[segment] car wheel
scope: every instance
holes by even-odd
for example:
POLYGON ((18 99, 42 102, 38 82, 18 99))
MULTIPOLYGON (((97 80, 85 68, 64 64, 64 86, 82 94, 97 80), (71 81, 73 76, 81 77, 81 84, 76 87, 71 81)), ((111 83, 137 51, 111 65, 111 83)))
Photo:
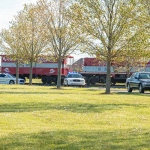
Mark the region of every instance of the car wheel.
POLYGON ((63 85, 66 86, 67 86, 66 82, 64 82, 63 85))
POLYGON ((65 81, 64 84, 64 86, 68 86, 68 81, 65 81))
POLYGON ((46 84, 47 82, 47 77, 45 76, 43 76, 42 79, 41 79, 43 84, 46 84))
POLYGON ((14 84, 14 82, 15 81, 11 80, 10 79, 9 84, 14 84))
POLYGON ((100 79, 101 83, 106 83, 106 78, 105 77, 101 77, 100 79))
POLYGON ((144 90, 141 83, 139 86, 139 93, 144 93, 144 90))
POLYGON ((68 80, 66 83, 66 86, 70 86, 68 84, 68 80))
POLYGON ((67 82, 68 81, 64 80, 63 85, 66 86, 67 86, 67 82))
POLYGON ((130 84, 127 85, 127 90, 128 92, 132 92, 132 87, 131 89, 130 84))

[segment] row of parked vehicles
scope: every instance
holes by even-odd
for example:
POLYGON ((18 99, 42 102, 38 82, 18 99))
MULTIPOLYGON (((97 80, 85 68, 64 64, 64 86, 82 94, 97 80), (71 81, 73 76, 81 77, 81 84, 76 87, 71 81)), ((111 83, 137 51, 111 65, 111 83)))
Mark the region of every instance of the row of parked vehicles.
MULTIPOLYGON (((80 58, 76 61, 73 56, 66 56, 68 57, 64 58, 61 64, 61 84, 63 84, 64 78, 67 76, 68 72, 76 71, 81 73, 80 74, 84 77, 86 83, 88 86, 97 84, 102 83, 106 83, 107 69, 107 63, 104 61, 100 60, 96 58, 90 58, 86 57, 84 58, 80 58)), ((35 78, 41 79, 42 83, 50 85, 51 84, 57 84, 58 70, 58 62, 54 57, 50 58, 42 55, 38 57, 36 61, 32 64, 32 77, 35 78)), ((4 55, 0 55, 0 72, 5 73, 9 73, 15 76, 16 76, 16 62, 17 61, 13 60, 12 56, 4 55)), ((127 76, 126 69, 123 65, 121 68, 121 71, 117 64, 113 63, 112 63, 110 68, 111 72, 111 84, 124 83, 125 83, 127 76)), ((25 79, 25 78, 29 78, 30 74, 30 64, 22 62, 19 66, 19 77, 25 79)), ((134 67, 129 71, 134 72, 136 71, 134 70, 139 70, 146 71, 150 72, 150 61, 144 66, 134 67)))
MULTIPOLYGON (((150 72, 135 72, 129 77, 131 78, 127 78, 125 84, 126 87, 128 92, 132 92, 134 90, 139 90, 139 93, 144 93, 145 90, 150 90, 150 72)), ((65 78, 64 79, 63 85, 66 86, 80 86, 84 87, 86 84, 84 77, 79 73, 73 72, 69 72, 65 78)), ((16 77, 8 73, 0 73, 0 84, 16 84, 16 77)), ((18 84, 25 84, 25 80, 20 78, 18 80, 18 84)))
MULTIPOLYGON (((126 87, 128 92, 132 92, 134 90, 139 90, 140 93, 144 93, 145 90, 150 90, 150 72, 137 72, 133 73, 130 77, 131 78, 127 78, 125 84, 126 87)), ((75 85, 84 86, 86 84, 84 79, 81 74, 73 73, 69 73, 71 74, 68 74, 66 78, 64 80, 64 85, 75 85)))

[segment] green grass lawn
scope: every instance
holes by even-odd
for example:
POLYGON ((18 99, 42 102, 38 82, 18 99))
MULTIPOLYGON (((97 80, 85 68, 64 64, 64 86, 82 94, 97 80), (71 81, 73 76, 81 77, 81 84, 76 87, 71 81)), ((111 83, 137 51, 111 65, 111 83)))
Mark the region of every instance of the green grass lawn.
POLYGON ((39 86, 17 85, 0 85, 0 150, 150 150, 150 93, 140 94, 137 92, 128 94, 124 92, 114 92, 108 95, 104 94, 104 89, 64 87, 58 91, 54 86, 39 86))

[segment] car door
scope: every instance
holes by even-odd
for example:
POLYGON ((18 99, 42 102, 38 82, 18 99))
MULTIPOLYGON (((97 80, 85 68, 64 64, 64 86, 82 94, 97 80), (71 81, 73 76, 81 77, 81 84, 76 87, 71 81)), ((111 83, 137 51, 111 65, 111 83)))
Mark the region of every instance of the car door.
POLYGON ((129 82, 131 88, 134 87, 134 81, 135 73, 131 75, 129 82))
POLYGON ((2 84, 2 74, 0 74, 0 84, 2 84))
POLYGON ((134 88, 138 88, 140 80, 139 82, 139 73, 135 73, 134 75, 133 82, 132 83, 134 88))
POLYGON ((0 74, 0 84, 6 84, 6 80, 5 76, 7 75, 4 74, 0 74))

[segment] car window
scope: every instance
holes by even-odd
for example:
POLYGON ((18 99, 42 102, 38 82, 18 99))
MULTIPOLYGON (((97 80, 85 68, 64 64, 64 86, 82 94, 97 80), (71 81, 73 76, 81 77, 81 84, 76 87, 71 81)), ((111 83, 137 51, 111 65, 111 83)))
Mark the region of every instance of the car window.
POLYGON ((135 73, 134 78, 139 78, 139 73, 135 73))
POLYGON ((69 73, 68 78, 72 78, 72 74, 70 74, 69 73))
POLYGON ((150 79, 150 74, 148 73, 141 73, 140 75, 140 79, 150 79))
POLYGON ((76 78, 81 78, 81 75, 79 74, 73 74, 73 77, 76 78))
POLYGON ((69 73, 68 78, 82 78, 82 75, 78 74, 70 74, 69 73))
POLYGON ((7 75, 3 74, 0 74, 0 77, 5 77, 7 75))
POLYGON ((135 76, 135 72, 134 74, 132 74, 130 78, 132 78, 132 80, 135 76))
POLYGON ((14 78, 16 77, 10 74, 7 74, 7 77, 12 78, 12 77, 14 78))

